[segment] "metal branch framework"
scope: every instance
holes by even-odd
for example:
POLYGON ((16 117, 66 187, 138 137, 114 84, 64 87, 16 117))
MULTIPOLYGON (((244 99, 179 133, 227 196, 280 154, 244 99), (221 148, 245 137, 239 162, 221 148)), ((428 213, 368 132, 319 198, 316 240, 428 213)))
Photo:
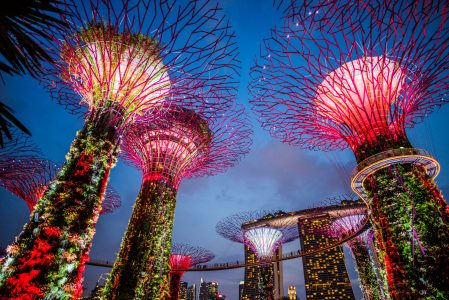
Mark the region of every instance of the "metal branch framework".
POLYGON ((237 106, 224 112, 212 113, 203 111, 198 113, 193 110, 178 106, 164 107, 163 117, 154 121, 152 116, 139 120, 129 129, 124 137, 122 147, 124 159, 142 171, 143 181, 155 181, 160 180, 176 188, 182 179, 207 175, 213 175, 237 164, 241 157, 250 150, 252 130, 242 107, 237 106))
POLYGON ((30 212, 32 211, 37 201, 41 199, 48 187, 48 183, 55 177, 59 169, 59 165, 49 160, 47 160, 32 156, 25 156, 25 157, 10 159, 6 162, 2 164, 2 173, 8 176, 1 176, 0 185, 15 195, 24 200, 29 208, 30 212))
POLYGON ((271 211, 265 210, 260 210, 256 211, 249 211, 243 212, 229 216, 220 221, 216 225, 216 232, 223 237, 229 240, 239 243, 243 244, 245 240, 244 236, 244 232, 242 230, 242 225, 246 223, 251 221, 255 221, 271 213, 271 211))
MULTIPOLYGON (((30 137, 17 129, 13 128, 11 130, 10 128, 12 139, 8 139, 4 142, 4 146, 0 148, 0 154, 2 161, 6 161, 10 158, 12 159, 19 158, 22 156, 30 156, 37 155, 41 154, 41 150, 32 142, 30 137)), ((1 170, 1 164, 0 167, 1 170)))
POLYGON ((171 247, 170 262, 171 272, 183 272, 201 263, 206 263, 212 260, 215 256, 212 252, 204 248, 196 246, 192 246, 185 244, 178 243, 174 243, 171 247))
POLYGON ((53 55, 60 58, 56 64, 49 69, 49 75, 44 81, 56 99, 74 111, 79 111, 81 103, 87 106, 91 115, 106 110, 112 112, 118 120, 116 127, 126 123, 147 110, 157 109, 162 102, 173 102, 193 107, 227 107, 234 98, 238 83, 236 79, 239 66, 238 53, 233 32, 228 22, 221 13, 220 7, 201 0, 186 2, 162 0, 136 1, 120 0, 112 5, 106 0, 91 0, 77 5, 69 5, 68 16, 63 16, 66 22, 71 25, 56 41, 61 50, 60 54, 55 51, 53 55))
POLYGON ((282 215, 282 212, 254 211, 249 211, 227 217, 216 225, 216 231, 221 235, 229 240, 245 244, 251 248, 255 253, 259 260, 271 260, 276 250, 283 244, 294 240, 298 238, 299 234, 296 226, 291 226, 290 220, 284 219, 275 222, 275 224, 264 224, 259 222, 266 220, 282 215), (257 222, 256 226, 251 224, 257 222))
POLYGON ((443 2, 433 1, 418 2, 378 0, 369 2, 357 1, 355 7, 362 6, 349 14, 343 9, 330 9, 328 5, 344 5, 345 1, 312 1, 311 7, 291 4, 302 11, 312 10, 316 12, 313 17, 308 18, 294 12, 284 18, 284 26, 272 30, 271 37, 265 40, 261 55, 251 70, 250 90, 253 104, 263 126, 273 135, 288 143, 310 148, 329 150, 350 146, 355 152, 358 160, 367 157, 369 148, 391 147, 391 143, 405 140, 405 127, 413 125, 439 106, 447 102, 446 92, 449 86, 448 63, 449 24, 446 20, 447 8, 443 2), (344 23, 350 15, 352 22, 344 23))
POLYGON ((121 207, 121 198, 119 194, 116 190, 116 189, 109 185, 105 193, 104 199, 101 205, 102 207, 102 211, 101 209, 100 214, 109 214, 114 212, 119 208, 121 207))

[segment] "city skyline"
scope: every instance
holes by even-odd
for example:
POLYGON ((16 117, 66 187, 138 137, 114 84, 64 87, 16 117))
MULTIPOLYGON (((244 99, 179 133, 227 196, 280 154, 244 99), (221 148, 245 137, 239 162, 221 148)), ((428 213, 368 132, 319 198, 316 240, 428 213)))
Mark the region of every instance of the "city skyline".
MULTIPOLYGON (((213 263, 243 260, 243 246, 221 238, 215 232, 215 224, 226 216, 250 209, 277 209, 285 211, 293 211, 314 206, 326 198, 350 192, 349 180, 351 168, 356 163, 348 150, 326 153, 302 150, 277 142, 258 126, 255 115, 250 114, 256 132, 252 151, 239 166, 215 177, 187 180, 180 185, 174 225, 173 241, 193 244, 210 248, 217 256, 213 263)), ((33 133, 33 140, 42 150, 45 156, 57 162, 63 161, 76 132, 81 126, 81 119, 65 112, 64 108, 54 103, 37 83, 27 77, 5 77, 6 85, 1 87, 5 102, 17 111, 17 116, 33 133)), ((230 0, 223 3, 223 8, 236 32, 243 63, 238 101, 248 107, 247 82, 247 73, 252 60, 258 53, 261 40, 269 34, 269 29, 279 23, 280 13, 273 7, 271 2, 230 0)), ((120 162, 111 173, 110 184, 116 188, 122 199, 122 207, 112 214, 100 217, 90 255, 91 259, 114 260, 130 216, 132 207, 140 186, 140 172, 120 162)), ((408 131, 414 145, 427 149, 439 160, 442 169, 437 181, 445 195, 449 193, 449 157, 444 151, 449 145, 448 134, 442 130, 449 127, 449 107, 445 106, 433 114, 424 123, 408 131)), ((2 189, 0 205, 2 219, 1 246, 6 246, 12 242, 29 218, 27 205, 2 189)), ((187 272, 184 278, 185 282, 200 282, 200 277, 219 282, 227 299, 238 299, 239 281, 243 280, 243 269, 217 272, 187 272)), ((304 299, 304 283, 300 261, 296 259, 284 263, 284 295, 288 294, 287 289, 290 284, 296 286, 299 298, 304 299)), ((111 271, 103 268, 88 266, 85 275, 86 295, 92 290, 100 274, 111 271)), ((284 253, 299 250, 299 243, 293 242, 284 249, 284 253)), ((348 272, 353 285, 357 284, 353 268, 348 272)))

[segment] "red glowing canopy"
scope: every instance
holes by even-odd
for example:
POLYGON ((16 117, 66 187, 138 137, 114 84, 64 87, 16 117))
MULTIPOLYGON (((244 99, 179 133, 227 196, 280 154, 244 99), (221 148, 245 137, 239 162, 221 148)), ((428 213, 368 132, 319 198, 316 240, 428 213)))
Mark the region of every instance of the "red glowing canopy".
POLYGON ((363 152, 370 148, 382 148, 406 146, 405 128, 414 124, 449 99, 446 95, 449 85, 449 76, 446 71, 449 66, 449 24, 446 20, 448 10, 444 1, 391 1, 387 0, 361 1, 348 10, 333 8, 344 6, 344 1, 324 1, 318 0, 298 5, 293 1, 288 3, 283 26, 272 30, 271 37, 264 41, 260 57, 251 71, 251 102, 262 124, 273 135, 288 143, 305 147, 330 150, 350 146, 359 158, 363 158, 363 152))

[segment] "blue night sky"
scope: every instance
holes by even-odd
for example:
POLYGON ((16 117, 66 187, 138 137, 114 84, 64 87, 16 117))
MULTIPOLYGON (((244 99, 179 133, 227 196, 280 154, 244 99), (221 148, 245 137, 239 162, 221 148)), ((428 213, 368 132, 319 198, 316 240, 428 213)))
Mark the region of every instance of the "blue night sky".
MULTIPOLYGON (((243 245, 225 240, 214 231, 216 223, 227 216, 244 211, 258 209, 269 209, 291 211, 310 207, 327 198, 350 192, 349 183, 350 172, 355 165, 355 160, 349 151, 325 153, 303 150, 283 144, 273 139, 256 123, 255 116, 251 113, 255 134, 252 150, 236 167, 216 176, 182 181, 178 194, 173 237, 173 242, 181 242, 204 247, 216 253, 216 259, 210 263, 243 260, 243 245)), ((5 77, 5 85, 0 84, 0 98, 17 111, 17 117, 33 132, 33 140, 42 150, 46 157, 57 162, 62 162, 76 133, 82 126, 83 118, 69 114, 62 106, 56 104, 36 81, 27 77, 5 77)), ((236 32, 242 64, 238 101, 248 107, 248 72, 259 49, 262 38, 269 36, 269 30, 280 21, 280 13, 273 7, 271 0, 222 0, 223 8, 236 32)), ((112 214, 100 217, 90 256, 94 259, 113 261, 130 217, 133 204, 141 183, 141 173, 119 161, 111 173, 110 184, 116 188, 122 199, 122 207, 112 214)), ((449 126, 449 106, 445 106, 427 118, 425 122, 407 133, 415 146, 429 150, 440 161, 442 170, 436 181, 445 194, 449 194, 449 156, 446 150, 449 146, 448 130, 449 126)), ((23 201, 2 190, 0 205, 0 246, 4 247, 13 241, 29 218, 27 205, 23 201)), ((238 284, 243 278, 243 269, 226 271, 185 273, 184 281, 199 285, 201 277, 208 281, 218 281, 221 292, 232 300, 238 300, 238 284)), ((300 259, 284 262, 284 285, 285 293, 289 285, 296 285, 300 299, 305 299, 304 281, 300 259)), ((90 292, 98 278, 110 269, 87 266, 85 274, 86 293, 90 292)), ((353 263, 349 257, 347 265, 357 298, 361 298, 353 263)), ((299 250, 299 242, 295 241, 285 246, 285 252, 299 250)))

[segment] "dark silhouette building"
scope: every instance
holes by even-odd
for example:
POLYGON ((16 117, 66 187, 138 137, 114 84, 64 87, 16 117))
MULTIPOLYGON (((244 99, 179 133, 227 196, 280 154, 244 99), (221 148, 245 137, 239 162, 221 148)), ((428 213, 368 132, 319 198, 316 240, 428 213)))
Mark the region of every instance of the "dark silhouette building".
POLYGON ((188 283, 186 282, 181 281, 180 286, 179 300, 187 300, 187 295, 188 283))
POLYGON ((199 294, 199 300, 217 300, 219 295, 218 288, 218 283, 216 282, 204 282, 201 278, 201 282, 199 294))
MULTIPOLYGON (((337 246, 308 256, 303 257, 304 275, 305 281, 306 297, 308 300, 345 299, 351 300, 355 299, 345 264, 343 250, 341 246, 337 246)), ((301 250, 306 251, 321 248, 327 244, 331 244, 335 243, 334 238, 320 234, 318 229, 327 227, 332 219, 327 215, 311 218, 299 219, 298 223, 298 227, 300 235, 300 240, 301 250)))
POLYGON ((196 290, 196 285, 194 284, 190 285, 192 286, 188 286, 187 291, 187 295, 186 300, 197 300, 196 293, 197 295, 196 290))

